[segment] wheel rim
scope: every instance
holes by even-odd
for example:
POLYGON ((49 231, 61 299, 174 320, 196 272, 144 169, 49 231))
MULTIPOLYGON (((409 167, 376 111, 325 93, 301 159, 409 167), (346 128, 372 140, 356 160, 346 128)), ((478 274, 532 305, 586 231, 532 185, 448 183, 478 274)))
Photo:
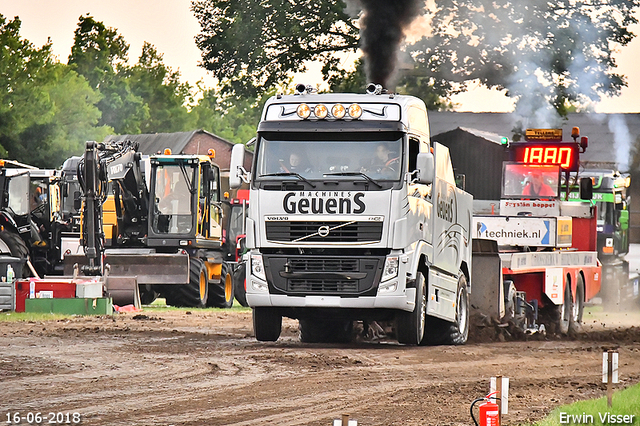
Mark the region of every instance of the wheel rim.
POLYGON ((204 271, 201 271, 200 276, 199 282, 199 286, 200 300, 204 300, 206 293, 206 276, 204 271))
POLYGON ((231 300, 233 296, 233 290, 232 279, 231 274, 227 274, 225 277, 225 298, 227 302, 231 300))

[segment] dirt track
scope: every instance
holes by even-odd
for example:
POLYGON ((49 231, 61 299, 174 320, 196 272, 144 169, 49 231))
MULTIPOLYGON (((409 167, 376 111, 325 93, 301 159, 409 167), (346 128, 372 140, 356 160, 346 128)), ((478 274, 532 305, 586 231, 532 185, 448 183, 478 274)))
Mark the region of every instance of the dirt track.
POLYGON ((617 348, 620 353, 620 387, 640 382, 640 328, 627 325, 611 332, 598 321, 586 327, 586 334, 572 341, 552 339, 512 342, 472 343, 459 347, 405 347, 387 342, 367 342, 348 345, 313 345, 299 343, 296 321, 285 320, 281 340, 272 344, 258 343, 252 338, 250 311, 193 310, 118 314, 114 317, 75 318, 60 321, 8 323, 0 321, 0 421, 6 424, 7 413, 50 412, 80 412, 83 425, 329 425, 346 412, 361 425, 470 425, 469 402, 487 393, 489 376, 500 374, 511 379, 509 411, 503 423, 513 425, 541 419, 556 405, 604 395, 601 379, 602 349, 617 348))

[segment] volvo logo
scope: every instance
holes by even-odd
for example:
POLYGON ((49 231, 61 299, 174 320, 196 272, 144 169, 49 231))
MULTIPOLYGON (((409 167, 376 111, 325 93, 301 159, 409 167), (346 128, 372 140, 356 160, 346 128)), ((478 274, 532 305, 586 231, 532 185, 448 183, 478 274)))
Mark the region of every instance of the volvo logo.
POLYGON ((318 235, 323 238, 329 235, 330 230, 329 226, 325 225, 324 225, 318 228, 318 235))

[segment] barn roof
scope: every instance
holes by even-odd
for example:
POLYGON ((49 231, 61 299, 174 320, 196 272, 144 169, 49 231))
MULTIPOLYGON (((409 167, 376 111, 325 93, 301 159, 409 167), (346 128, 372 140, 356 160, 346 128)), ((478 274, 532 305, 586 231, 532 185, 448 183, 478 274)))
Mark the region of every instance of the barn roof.
POLYGON ((160 133, 150 134, 138 134, 110 135, 106 137, 104 141, 118 141, 131 140, 139 143, 139 150, 144 154, 151 155, 159 152, 163 152, 165 148, 170 148, 175 153, 181 153, 187 145, 196 134, 206 134, 219 141, 228 144, 231 146, 234 144, 218 136, 201 129, 189 132, 160 133))

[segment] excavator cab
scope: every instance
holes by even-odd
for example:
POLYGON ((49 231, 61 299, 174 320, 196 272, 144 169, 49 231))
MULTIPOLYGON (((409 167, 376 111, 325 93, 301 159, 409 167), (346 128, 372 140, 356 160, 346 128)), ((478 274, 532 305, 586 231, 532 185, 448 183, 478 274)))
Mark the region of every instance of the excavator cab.
POLYGON ((221 225, 221 207, 218 183, 219 179, 219 169, 206 156, 180 156, 164 155, 151 158, 150 198, 151 202, 149 218, 149 245, 166 247, 187 246, 193 247, 204 246, 209 247, 212 243, 219 244, 222 238, 221 225))

